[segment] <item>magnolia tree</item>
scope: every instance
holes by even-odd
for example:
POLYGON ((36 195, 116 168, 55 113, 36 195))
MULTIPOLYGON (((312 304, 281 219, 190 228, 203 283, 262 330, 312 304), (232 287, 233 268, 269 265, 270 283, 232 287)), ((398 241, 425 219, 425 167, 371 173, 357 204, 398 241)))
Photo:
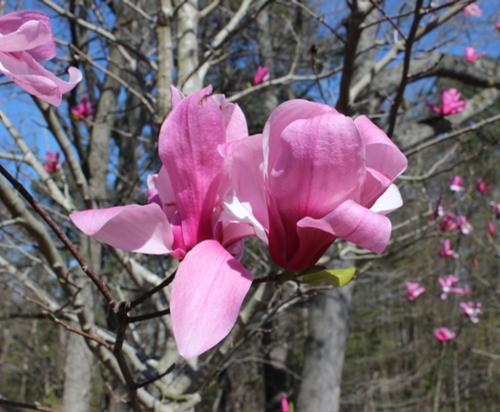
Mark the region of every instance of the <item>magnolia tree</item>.
MULTIPOLYGON (((429 2, 353 1, 347 2, 263 1, 41 1, 1 2, 0 42, 2 161, 0 165, 2 302, 1 377, 0 405, 44 411, 143 410, 161 411, 204 410, 250 411, 269 410, 338 411, 342 373, 355 271, 359 280, 383 270, 384 256, 394 259, 426 234, 442 230, 441 250, 432 253, 437 260, 459 263, 461 252, 454 249, 455 236, 468 236, 476 230, 459 208, 476 198, 462 196, 451 206, 443 192, 422 189, 459 164, 469 164, 495 142, 486 138, 468 148, 471 135, 500 120, 492 110, 498 105, 500 76, 491 48, 475 49, 478 37, 499 43, 495 29, 496 9, 483 9, 472 0, 429 2), (438 206, 431 212, 411 203, 396 214, 396 227, 386 215, 402 206, 404 198, 414 199, 416 192, 426 193, 421 202, 438 206), (465 46, 455 39, 465 25, 472 35, 465 46), (302 377, 299 383, 286 378, 287 369, 302 377), (298 343, 289 339, 302 330, 298 343)), ((472 323, 478 323, 483 306, 472 292, 458 265, 437 277, 443 301, 450 295, 464 296, 457 306, 472 323)), ((396 278, 406 284, 408 304, 418 306, 430 285, 417 277, 396 278)), ((460 338, 452 324, 434 324, 425 333, 444 344, 460 338)), ((477 187, 489 213, 498 209, 492 184, 478 178, 477 187)), ((465 187, 460 175, 451 178, 449 190, 461 194, 465 187)), ((441 377, 431 401, 435 410, 440 407, 441 377)), ((488 242, 495 248, 496 224, 490 218, 488 242)))

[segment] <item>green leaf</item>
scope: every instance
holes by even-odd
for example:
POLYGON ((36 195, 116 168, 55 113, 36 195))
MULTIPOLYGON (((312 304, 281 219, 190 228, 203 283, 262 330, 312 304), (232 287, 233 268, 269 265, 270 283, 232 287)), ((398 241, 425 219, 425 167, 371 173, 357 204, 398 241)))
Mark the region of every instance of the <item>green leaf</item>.
POLYGON ((324 283, 332 285, 336 287, 341 287, 346 285, 353 279, 356 270, 355 267, 329 269, 321 266, 316 266, 297 276, 297 280, 302 283, 315 284, 319 284, 324 283))

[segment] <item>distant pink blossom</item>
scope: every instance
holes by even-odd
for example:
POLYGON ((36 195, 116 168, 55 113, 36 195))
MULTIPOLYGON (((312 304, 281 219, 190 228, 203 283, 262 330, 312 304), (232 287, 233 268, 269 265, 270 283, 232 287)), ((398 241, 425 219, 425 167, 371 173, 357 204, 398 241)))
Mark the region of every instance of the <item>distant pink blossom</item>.
POLYGON ((255 86, 261 84, 269 79, 269 68, 265 66, 258 66, 255 72, 252 83, 255 86))
POLYGON ((479 316, 481 312, 481 303, 477 302, 470 301, 468 302, 462 302, 460 303, 460 307, 464 315, 468 317, 473 323, 478 323, 479 321, 479 316))
POLYGON ((471 233, 473 228, 472 227, 472 226, 465 216, 459 215, 456 219, 456 224, 458 228, 463 235, 467 235, 471 233))
POLYGON ((449 292, 449 294, 461 295, 465 296, 470 294, 470 288, 466 286, 465 287, 457 288, 451 288, 449 292))
POLYGON ((281 394, 280 398, 281 402, 281 412, 288 412, 290 411, 289 404, 286 394, 281 394))
POLYGON ((461 93, 457 89, 453 88, 449 88, 441 90, 441 102, 440 106, 430 103, 429 105, 433 111, 441 116, 447 116, 461 113, 466 109, 467 103, 465 100, 461 100, 461 93))
POLYGON ((93 114, 93 108, 91 104, 91 103, 87 97, 83 97, 80 103, 79 103, 75 106, 71 108, 71 114, 74 118, 76 120, 83 120, 88 118, 92 116, 93 114))
POLYGON ((426 291, 426 288, 420 285, 420 284, 416 282, 407 281, 405 284, 407 291, 407 296, 408 300, 413 301, 415 300, 422 294, 426 291))
POLYGON ((454 192, 459 192, 464 191, 463 181, 462 180, 461 176, 456 175, 452 177, 450 181, 450 190, 454 192))
POLYGON ((442 292, 440 297, 444 300, 448 298, 448 294, 450 294, 452 290, 454 285, 459 281, 458 277, 452 274, 449 275, 444 277, 439 277, 438 281, 441 287, 442 292))
POLYGON ((477 17, 481 17, 483 14, 482 10, 477 4, 473 3, 464 8, 464 12, 463 10, 465 16, 477 17))
POLYGON ((19 11, 0 16, 0 74, 3 74, 27 92, 57 107, 61 102, 63 94, 72 90, 81 79, 83 74, 75 67, 68 68, 69 81, 62 80, 41 65, 40 62, 52 59, 56 54, 55 40, 48 15, 37 11, 28 10, 19 11))
POLYGON ((494 209, 496 216, 497 219, 500 218, 500 202, 498 203, 491 201, 490 204, 490 206, 494 209))
POLYGON ((52 174, 57 172, 61 168, 60 157, 60 153, 58 152, 47 152, 45 157, 45 161, 43 165, 43 166, 47 173, 52 174))
POLYGON ((442 231, 447 232, 451 232, 457 229, 459 227, 458 226, 456 222, 455 215, 451 212, 446 212, 443 218, 439 224, 441 232, 442 231))
POLYGON ((495 237, 496 235, 496 228, 494 223, 490 222, 488 225, 488 231, 491 237, 495 237))
POLYGON ((435 220, 439 218, 439 217, 443 217, 445 214, 444 208, 442 204, 441 199, 439 199, 431 216, 432 219, 435 220))
POLYGON ((500 31, 500 15, 499 18, 497 20, 496 25, 495 23, 495 28, 500 31))
POLYGON ((474 48, 472 47, 467 47, 465 50, 465 55, 466 61, 470 63, 474 62, 479 59, 486 55, 486 53, 484 52, 476 52, 474 48))
POLYGON ((451 242, 449 239, 445 239, 447 240, 442 241, 442 250, 437 254, 441 257, 455 259, 459 258, 459 254, 452 249, 451 246, 451 242))
POLYGON ((489 193, 491 188, 485 183, 482 177, 478 177, 476 181, 476 188, 479 193, 483 194, 487 194, 489 193))
POLYGON ((438 341, 442 343, 446 343, 456 338, 456 333, 446 327, 439 327, 434 330, 433 335, 438 341))

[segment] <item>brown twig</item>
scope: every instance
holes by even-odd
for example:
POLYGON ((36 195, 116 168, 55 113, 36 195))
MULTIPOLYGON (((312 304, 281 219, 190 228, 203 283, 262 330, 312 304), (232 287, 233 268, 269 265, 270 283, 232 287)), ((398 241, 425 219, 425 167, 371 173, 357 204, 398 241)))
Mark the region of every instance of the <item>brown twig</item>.
POLYGON ((69 324, 59 319, 50 313, 49 315, 54 321, 55 322, 60 325, 67 330, 83 337, 86 339, 91 340, 101 345, 107 349, 109 350, 113 350, 113 346, 109 344, 99 338, 81 330, 72 326, 69 324))
POLYGON ((128 322, 131 323, 138 322, 164 316, 171 313, 169 308, 163 310, 155 312, 142 315, 135 316, 131 316, 128 318, 128 322))
POLYGON ((161 374, 157 375, 138 384, 136 384, 136 388, 139 389, 148 385, 162 378, 168 374, 173 371, 176 366, 176 364, 174 363, 168 367, 166 371, 161 374))
POLYGON ((150 297, 170 284, 173 280, 175 276, 175 272, 169 276, 162 282, 148 291, 138 298, 132 301, 130 305, 129 306, 129 310, 131 310, 145 301, 150 297))
POLYGON ((36 403, 37 404, 32 404, 21 402, 12 401, 4 399, 0 399, 0 405, 16 408, 32 410, 44 412, 57 412, 53 409, 36 403))
POLYGON ((420 21, 422 17, 421 10, 423 4, 423 0, 417 0, 416 4, 414 17, 412 23, 408 37, 405 42, 405 49, 404 56, 402 77, 392 105, 390 111, 388 122, 389 126, 387 136, 392 137, 396 123, 398 110, 401 104, 408 80, 408 75, 411 61, 413 44, 414 44, 420 21))
POLYGON ((108 287, 90 267, 82 256, 81 256, 76 247, 66 235, 59 229, 57 225, 52 219, 33 197, 27 189, 0 164, 0 172, 10 183, 14 188, 32 207, 40 217, 44 220, 54 233, 63 243, 78 262, 83 272, 89 277, 99 290, 107 302, 113 307, 116 303, 108 287))

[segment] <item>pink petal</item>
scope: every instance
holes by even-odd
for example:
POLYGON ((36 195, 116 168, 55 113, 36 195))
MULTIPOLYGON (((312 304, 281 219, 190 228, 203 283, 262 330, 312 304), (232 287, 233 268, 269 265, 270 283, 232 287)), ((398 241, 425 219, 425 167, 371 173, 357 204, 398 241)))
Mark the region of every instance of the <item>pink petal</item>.
POLYGON ((47 25, 40 21, 30 20, 24 24, 15 31, 0 37, 0 52, 9 52, 24 51, 41 46, 52 40, 52 34, 50 29, 47 25))
POLYGON ((170 87, 171 105, 171 109, 172 109, 178 105, 185 97, 183 93, 178 89, 175 86, 171 85, 170 87))
POLYGON ((82 232, 112 246, 128 251, 150 254, 165 254, 171 252, 172 242, 172 231, 161 208, 155 202, 144 206, 131 205, 100 209, 92 209, 74 212, 70 214, 70 219, 82 232))
POLYGON ((68 69, 69 79, 67 82, 60 79, 52 73, 44 68, 27 52, 5 53, 0 53, 0 72, 4 74, 29 93, 34 95, 47 102, 56 106, 61 103, 62 95, 75 87, 82 77, 81 71, 73 67, 68 69))
POLYGON ((336 113, 335 109, 326 105, 312 102, 300 99, 294 99, 281 104, 272 112, 264 127, 263 136, 264 155, 265 161, 264 172, 269 173, 270 169, 277 159, 280 153, 280 145, 281 147, 280 137, 283 130, 291 123, 296 120, 303 119, 307 119, 327 113, 336 113))
POLYGON ((351 198, 358 200, 360 187, 364 174, 364 147, 352 119, 337 113, 328 113, 313 118, 296 120, 280 133, 281 153, 272 166, 268 179, 270 192, 277 205, 285 225, 295 225, 297 221, 306 216, 317 218, 323 217, 346 199, 351 198))
POLYGON ((33 48, 31 46, 29 52, 35 60, 48 60, 56 56, 56 51, 55 42, 52 33, 49 17, 44 13, 39 12, 37 11, 27 10, 25 11, 17 11, 0 17, 0 33, 4 36, 17 31, 25 23, 33 21, 37 21, 45 26, 44 31, 48 30, 51 37, 45 38, 46 42, 33 48))
POLYGON ((196 356, 210 349, 224 338, 230 331, 237 319, 244 298, 252 284, 252 275, 230 254, 217 242, 213 240, 206 240, 195 246, 180 264, 173 283, 170 309, 172 318, 173 331, 179 353, 186 358, 196 356))
POLYGON ((181 222, 184 240, 187 250, 203 240, 212 238, 213 234, 212 226, 213 212, 219 193, 224 161, 218 150, 218 146, 226 141, 224 121, 221 109, 213 99, 208 97, 212 89, 208 87, 183 99, 171 112, 161 128, 159 142, 159 153, 163 164, 170 178, 173 191, 176 195, 176 202, 181 222))
POLYGON ((226 132, 226 138, 228 141, 248 136, 248 129, 246 119, 241 109, 238 105, 227 101, 224 95, 219 94, 212 96, 221 109, 223 115, 226 132))
POLYGON ((368 207, 372 206, 373 202, 381 195, 394 180, 398 176, 407 168, 407 159, 399 149, 387 136, 382 129, 377 126, 365 116, 358 116, 354 122, 366 148, 366 167, 379 173, 380 175, 373 174, 371 179, 375 178, 379 183, 377 191, 373 192, 373 186, 367 183, 363 191, 362 199, 362 204, 368 207), (369 196, 366 192, 370 192, 369 196))
POLYGON ((379 213, 384 215, 388 214, 402 206, 403 202, 400 192, 396 185, 392 183, 387 189, 377 200, 370 209, 372 212, 379 213))
POLYGON ((227 172, 232 181, 232 185, 239 202, 243 203, 247 202, 250 206, 253 215, 264 228, 268 228, 268 221, 267 208, 264 187, 264 178, 262 168, 263 159, 262 140, 262 135, 259 134, 231 141, 224 147, 227 172))

